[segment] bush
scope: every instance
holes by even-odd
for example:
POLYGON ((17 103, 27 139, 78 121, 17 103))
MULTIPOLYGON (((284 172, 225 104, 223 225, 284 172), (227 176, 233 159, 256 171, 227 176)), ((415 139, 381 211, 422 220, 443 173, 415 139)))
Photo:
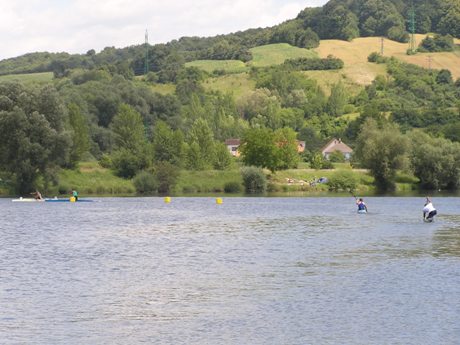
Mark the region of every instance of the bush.
POLYGON ((368 62, 380 64, 386 63, 388 60, 388 58, 383 56, 379 53, 375 52, 373 52, 367 57, 368 62))
POLYGON ((197 189, 196 186, 188 185, 184 186, 183 185, 182 191, 183 193, 188 194, 192 194, 197 193, 197 189))
POLYGON ((165 161, 163 162, 158 162, 155 168, 155 174, 156 180, 158 184, 158 193, 169 193, 176 185, 179 174, 179 168, 170 163, 165 161))
POLYGON ((104 168, 111 169, 113 165, 111 157, 107 154, 103 154, 100 159, 99 161, 99 165, 104 168))
POLYGON ((242 186, 240 182, 232 181, 234 182, 229 182, 225 183, 224 188, 225 193, 240 193, 242 190, 242 186))
POLYGON ((336 191, 334 192, 343 191, 353 191, 355 190, 357 186, 357 182, 355 177, 352 172, 348 171, 339 171, 331 177, 329 179, 328 183, 327 183, 330 191, 336 191))
POLYGON ((344 154, 340 151, 337 150, 333 152, 329 155, 329 161, 335 163, 341 163, 345 162, 345 158, 344 154))
POLYGON ((157 191, 158 187, 158 183, 154 175, 146 171, 140 171, 135 177, 133 181, 137 194, 138 193, 144 194, 145 193, 152 193, 157 191))
POLYGON ((266 177, 261 168, 253 167, 246 167, 241 170, 244 185, 246 193, 254 194, 259 193, 264 193, 267 188, 267 182, 266 177))
POLYGON ((69 194, 72 189, 71 188, 71 187, 65 184, 60 184, 58 187, 58 193, 61 195, 69 194))

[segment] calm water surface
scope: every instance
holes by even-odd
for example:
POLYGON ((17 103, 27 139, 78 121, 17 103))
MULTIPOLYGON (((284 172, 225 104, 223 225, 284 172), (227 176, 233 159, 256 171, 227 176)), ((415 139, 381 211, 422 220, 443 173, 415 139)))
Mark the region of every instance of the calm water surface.
POLYGON ((0 344, 7 344, 349 344, 460 344, 460 198, 435 198, 434 203, 440 214, 433 224, 422 223, 423 198, 389 198, 366 198, 370 214, 357 215, 353 198, 224 198, 224 205, 216 205, 214 198, 173 198, 172 204, 164 204, 162 198, 128 198, 100 199, 95 203, 12 203, 10 199, 0 199, 0 344))

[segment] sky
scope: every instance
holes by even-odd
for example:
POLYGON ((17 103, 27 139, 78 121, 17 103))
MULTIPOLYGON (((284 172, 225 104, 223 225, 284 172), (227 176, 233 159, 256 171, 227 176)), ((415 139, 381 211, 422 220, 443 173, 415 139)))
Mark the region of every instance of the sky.
POLYGON ((176 0, 0 0, 0 60, 32 52, 64 52, 82 54, 93 48, 97 53, 105 47, 121 48, 144 43, 147 29, 150 44, 163 43, 185 36, 198 36, 205 37, 245 30, 251 28, 272 26, 293 18, 304 8, 322 6, 328 0, 196 0, 192 1, 176 0))

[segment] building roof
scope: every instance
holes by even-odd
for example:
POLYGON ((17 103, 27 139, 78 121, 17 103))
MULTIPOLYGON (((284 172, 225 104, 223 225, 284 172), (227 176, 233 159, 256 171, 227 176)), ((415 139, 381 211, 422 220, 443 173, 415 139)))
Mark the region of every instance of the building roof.
POLYGON ((239 146, 241 142, 240 139, 228 139, 226 140, 225 141, 225 145, 230 146, 239 146))
POLYGON ((325 145, 321 151, 323 154, 335 152, 333 151, 339 151, 343 153, 352 153, 353 151, 349 146, 342 142, 340 138, 339 139, 333 138, 330 142, 325 145))

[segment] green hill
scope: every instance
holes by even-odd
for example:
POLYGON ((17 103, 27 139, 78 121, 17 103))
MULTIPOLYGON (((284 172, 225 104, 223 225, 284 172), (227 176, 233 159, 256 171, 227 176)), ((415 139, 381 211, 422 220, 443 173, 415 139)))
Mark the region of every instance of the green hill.
POLYGON ((300 48, 292 46, 286 43, 281 43, 277 44, 273 44, 257 47, 250 49, 254 59, 247 64, 255 67, 264 67, 273 65, 282 64, 285 60, 290 59, 303 58, 314 58, 318 57, 317 53, 313 50, 300 48))
POLYGON ((0 82, 5 81, 10 81, 31 82, 48 82, 52 80, 53 78, 53 73, 51 72, 44 72, 40 73, 34 73, 18 74, 4 75, 0 76, 0 82))
MULTIPOLYGON (((272 27, 245 30, 229 34, 210 37, 183 37, 164 44, 157 44, 149 47, 149 70, 159 74, 161 82, 174 82, 174 73, 170 73, 172 69, 185 63, 211 71, 218 69, 234 73, 242 72, 246 66, 264 66, 282 63, 283 59, 305 56, 313 57, 311 49, 319 46, 321 40, 339 40, 346 43, 358 38, 383 37, 399 42, 405 44, 409 39, 409 21, 411 10, 415 9, 417 34, 425 34, 431 32, 460 38, 460 8, 458 0, 450 0, 414 1, 412 7, 410 2, 399 0, 346 0, 331 0, 322 7, 304 9, 294 18, 272 27), (310 48, 305 51, 300 48, 310 48)), ((110 68, 120 74, 133 73, 140 76, 145 70, 145 44, 122 48, 106 47, 100 53, 90 50, 83 54, 53 53, 43 52, 26 54, 21 56, 0 61, 0 75, 24 73, 53 72, 59 75, 66 75, 67 71, 74 69, 110 68)), ((374 71, 368 71, 357 81, 364 84, 369 83, 368 76, 374 75, 374 71)), ((440 57, 440 65, 452 57, 440 57)), ((351 72, 356 76, 359 71, 351 72)), ((362 66, 353 66, 358 70, 362 66)))

